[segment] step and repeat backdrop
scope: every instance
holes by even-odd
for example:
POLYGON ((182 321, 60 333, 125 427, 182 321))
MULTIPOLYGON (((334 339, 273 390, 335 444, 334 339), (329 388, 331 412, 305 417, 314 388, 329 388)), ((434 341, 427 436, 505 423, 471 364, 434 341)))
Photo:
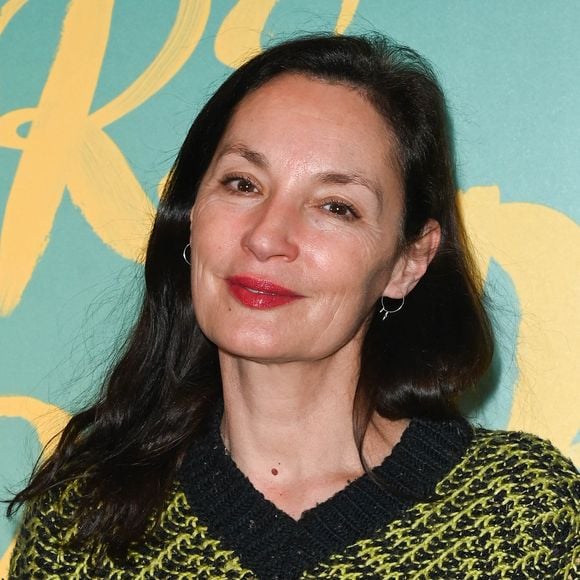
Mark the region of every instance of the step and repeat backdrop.
MULTIPOLYGON (((263 46, 292 35, 324 30, 342 34, 378 30, 426 55, 438 73, 449 100, 457 157, 461 205, 490 298, 498 346, 492 369, 478 388, 467 395, 463 409, 475 422, 491 428, 525 430, 546 437, 580 465, 580 417, 577 390, 580 368, 580 70, 579 4, 572 0, 533 1, 385 0, 0 0, 0 498, 5 499, 24 482, 41 450, 62 427, 72 413, 92 398, 122 336, 131 325, 140 296, 141 258, 162 183, 195 113, 230 71, 263 46)), ((0 577, 4 577, 17 521, 1 517, 0 526, 0 577)))

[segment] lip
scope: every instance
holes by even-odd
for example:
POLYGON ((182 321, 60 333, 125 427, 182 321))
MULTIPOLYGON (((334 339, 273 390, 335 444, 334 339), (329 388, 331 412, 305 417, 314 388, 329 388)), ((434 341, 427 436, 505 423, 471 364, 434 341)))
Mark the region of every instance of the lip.
POLYGON ((226 280, 231 294, 241 303, 245 306, 256 309, 269 309, 287 304, 304 297, 289 289, 275 283, 269 280, 242 275, 237 275, 231 277, 226 280))

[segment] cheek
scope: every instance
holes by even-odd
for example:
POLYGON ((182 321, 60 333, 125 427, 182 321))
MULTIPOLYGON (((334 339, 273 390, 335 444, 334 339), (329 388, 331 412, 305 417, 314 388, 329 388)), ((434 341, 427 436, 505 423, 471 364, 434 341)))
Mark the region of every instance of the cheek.
POLYGON ((369 236, 333 236, 332 240, 322 243, 316 241, 308 247, 309 260, 314 282, 319 282, 323 287, 342 295, 351 300, 374 301, 382 292, 388 282, 391 270, 392 257, 387 249, 381 248, 376 239, 369 239, 369 236))
POLYGON ((190 242, 192 255, 192 270, 206 264, 223 260, 224 254, 235 245, 235 225, 225 211, 219 211, 215 204, 205 203, 192 213, 190 242))
POLYGON ((199 319, 199 314, 207 311, 206 302, 214 291, 212 280, 209 274, 214 268, 214 263, 223 253, 223 239, 220 235, 220 229, 208 219, 199 219, 204 217, 197 212, 193 214, 190 239, 191 247, 191 287, 194 309, 199 319))

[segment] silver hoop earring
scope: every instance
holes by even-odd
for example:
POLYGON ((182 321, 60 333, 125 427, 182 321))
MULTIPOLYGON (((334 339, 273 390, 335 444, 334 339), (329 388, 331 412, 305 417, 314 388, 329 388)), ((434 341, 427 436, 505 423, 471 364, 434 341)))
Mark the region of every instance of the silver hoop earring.
POLYGON ((189 265, 191 265, 191 263, 187 256, 188 249, 192 248, 191 247, 190 243, 187 243, 187 244, 184 249, 182 255, 185 262, 189 265))
POLYGON ((389 310, 385 307, 384 300, 385 297, 383 296, 380 301, 381 303, 381 309, 379 310, 379 314, 383 314, 383 320, 384 322, 387 318, 389 314, 393 314, 399 312, 403 307, 405 303, 405 296, 403 296, 403 297, 400 304, 397 308, 393 310, 389 310))

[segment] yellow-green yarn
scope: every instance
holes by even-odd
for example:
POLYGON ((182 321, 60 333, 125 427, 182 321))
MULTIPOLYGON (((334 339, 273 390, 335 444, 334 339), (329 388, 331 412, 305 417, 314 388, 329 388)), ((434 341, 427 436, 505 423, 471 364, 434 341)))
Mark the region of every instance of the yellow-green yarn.
MULTIPOLYGON (((462 460, 437 484, 435 497, 428 501, 414 505, 377 531, 302 571, 297 577, 308 579, 366 580, 372 578, 386 578, 394 580, 431 579, 441 580, 534 578, 539 580, 580 579, 580 483, 578 473, 550 444, 530 435, 479 430, 462 460)), ((29 506, 11 564, 12 578, 85 579, 89 578, 138 579, 252 579, 258 577, 234 551, 229 549, 192 513, 186 497, 177 483, 159 521, 129 553, 126 561, 120 564, 106 557, 97 560, 90 554, 67 549, 66 542, 75 531, 74 516, 77 487, 73 484, 56 498, 44 498, 29 506)))

